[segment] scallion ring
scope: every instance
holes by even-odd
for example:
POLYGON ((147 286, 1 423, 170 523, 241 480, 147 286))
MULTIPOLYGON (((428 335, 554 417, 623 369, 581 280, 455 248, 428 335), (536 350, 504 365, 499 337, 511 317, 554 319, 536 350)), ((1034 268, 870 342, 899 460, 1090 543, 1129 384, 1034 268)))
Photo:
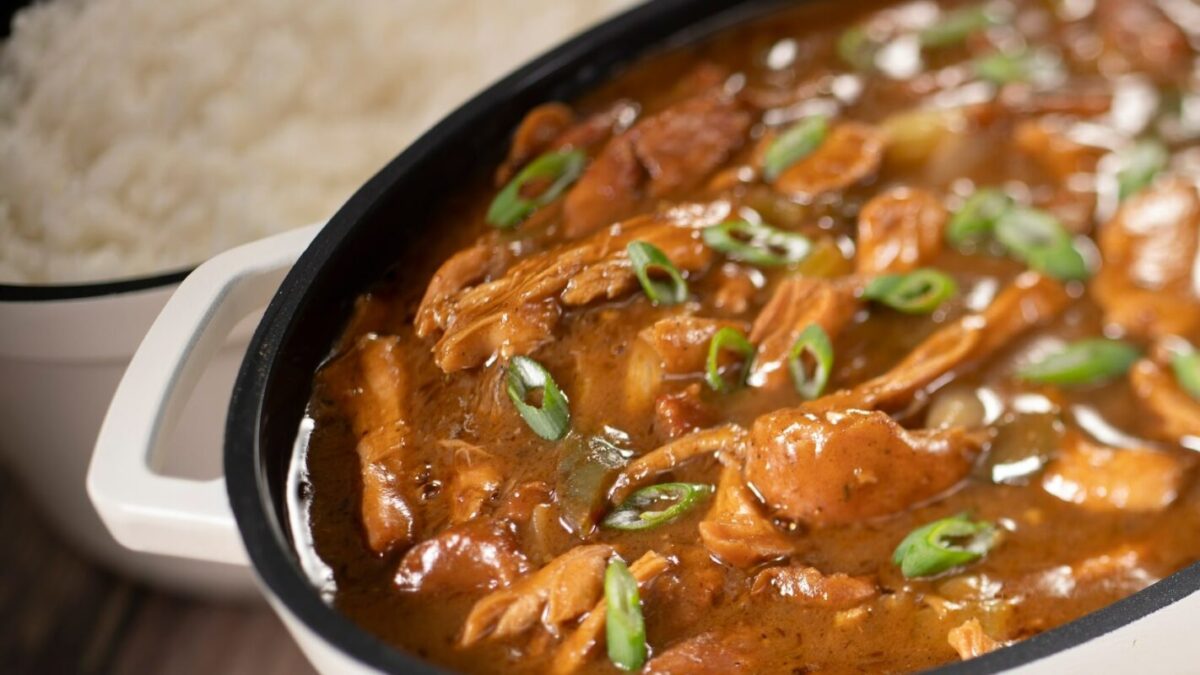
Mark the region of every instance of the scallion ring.
POLYGON ((794 264, 804 260, 812 249, 812 242, 803 235, 782 230, 767 225, 740 220, 725 222, 705 228, 702 232, 703 240, 709 247, 726 254, 733 259, 764 267, 794 264))
POLYGON ((1169 151, 1163 143, 1155 139, 1142 139, 1119 155, 1120 168, 1117 174, 1119 193, 1119 199, 1123 200, 1139 191, 1151 183, 1157 174, 1165 168, 1169 159, 1169 151))
POLYGON ((1123 341, 1104 338, 1094 338, 1075 342, 1021 369, 1018 374, 1024 380, 1045 384, 1076 386, 1098 383, 1124 375, 1141 355, 1137 348, 1123 341))
POLYGON ((998 220, 1013 204, 1013 199, 999 189, 991 188, 983 188, 975 191, 964 203, 951 219, 946 230, 946 239, 951 245, 960 246, 971 241, 975 241, 991 235, 998 220))
POLYGON ((996 52, 976 60, 973 65, 975 74, 983 79, 998 85, 1028 81, 1031 76, 1031 60, 1027 52, 1013 53, 996 52))
POLYGON ((582 150, 563 150, 541 155, 526 166, 496 195, 486 214, 486 221, 497 228, 508 229, 515 226, 537 209, 550 203, 579 178, 587 162, 587 155, 582 150), (526 197, 521 193, 531 181, 553 181, 536 197, 526 197))
POLYGON ((614 558, 607 566, 604 581, 604 590, 607 609, 606 618, 606 635, 607 651, 610 661, 622 670, 633 671, 641 668, 647 656, 646 635, 637 582, 624 562, 614 558))
POLYGON ((720 359, 721 353, 726 350, 731 351, 742 357, 742 366, 740 376, 737 385, 742 383, 749 371, 755 350, 753 346, 742 332, 732 327, 727 326, 718 330, 711 338, 706 363, 706 380, 710 387, 717 391, 726 391, 734 388, 721 376, 720 359))
POLYGON ((1200 351, 1190 349, 1172 355, 1171 363, 1174 374, 1180 387, 1195 399, 1200 400, 1200 351))
POLYGON ((908 314, 928 314, 933 312, 944 302, 957 293, 957 285, 951 277, 935 269, 924 268, 905 274, 888 274, 877 277, 869 282, 865 288, 863 295, 866 299, 874 301, 908 314))
POLYGON ((672 522, 696 506, 714 490, 708 485, 676 482, 653 485, 636 491, 601 522, 607 528, 630 531, 648 530, 672 522))
POLYGON ((994 228, 996 239, 1015 256, 1036 270, 1065 281, 1086 279, 1091 275, 1087 264, 1066 228, 1051 213, 1031 207, 1015 206, 1000 214, 994 228))
POLYGON ((785 170, 817 149, 826 138, 829 128, 829 118, 823 115, 815 115, 799 121, 778 136, 766 151, 763 158, 763 175, 768 180, 774 180, 785 170))
POLYGON ((627 245, 627 254, 637 277, 647 297, 656 305, 674 305, 686 301, 688 294, 687 285, 680 272, 659 248, 647 242, 635 241, 627 245), (667 279, 655 279, 650 276, 655 270, 665 275, 667 279))
POLYGON ((954 46, 963 42, 972 34, 1002 22, 1004 18, 986 7, 978 6, 964 8, 947 14, 937 22, 920 31, 919 35, 921 46, 927 48, 938 48, 954 46))
POLYGON ((539 436, 547 440, 556 441, 562 438, 570 428, 569 402, 548 371, 538 362, 525 356, 514 356, 510 362, 507 370, 506 385, 508 396, 528 426, 539 436), (542 389, 542 400, 539 407, 525 401, 531 390, 542 389))
POLYGON ((983 521, 973 521, 965 514, 958 514, 915 529, 903 539, 893 553, 893 563, 899 566, 904 576, 908 578, 931 576, 979 560, 994 546, 997 540, 997 532, 993 524, 983 521))
POLYGON ((825 330, 818 324, 813 323, 802 331, 790 350, 787 362, 796 391, 807 400, 815 399, 822 394, 828 382, 832 369, 834 356, 831 341, 825 330), (805 356, 812 361, 811 375, 805 356))
POLYGON ((846 64, 859 71, 868 71, 873 70, 876 53, 881 46, 869 36, 864 28, 859 25, 846 30, 840 35, 836 45, 836 49, 839 56, 846 64))

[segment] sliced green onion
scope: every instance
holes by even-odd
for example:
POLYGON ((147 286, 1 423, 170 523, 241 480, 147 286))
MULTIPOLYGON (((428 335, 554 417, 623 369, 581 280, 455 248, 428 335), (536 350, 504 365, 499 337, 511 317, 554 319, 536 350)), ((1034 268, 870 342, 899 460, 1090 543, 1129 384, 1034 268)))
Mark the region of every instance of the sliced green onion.
POLYGON ((968 242, 984 238, 992 234, 997 220, 1014 205, 1012 198, 997 188, 983 188, 975 191, 955 214, 947 226, 946 235, 947 241, 954 246, 960 246, 968 242))
POLYGON ((807 400, 815 399, 822 394, 828 382, 832 368, 834 355, 830 338, 824 329, 818 324, 812 324, 802 331, 790 350, 787 361, 796 391, 807 400), (810 376, 804 358, 807 353, 814 365, 810 376))
POLYGON ((1011 83, 1028 81, 1032 76, 1032 64, 1033 60, 1027 52, 1009 53, 997 52, 975 60, 973 67, 977 76, 994 84, 1001 85, 1011 83))
POLYGON ((610 661, 622 670, 633 671, 641 668, 647 656, 646 635, 637 582, 623 561, 615 559, 609 563, 605 574, 604 589, 607 608, 606 619, 606 634, 607 650, 610 661))
POLYGON ((765 224, 758 224, 740 220, 721 223, 704 229, 702 235, 704 242, 710 247, 727 255, 731 258, 759 266, 778 266, 798 263, 808 255, 812 248, 812 242, 803 235, 778 229, 765 224))
POLYGON ((1002 22, 1004 18, 982 6, 964 8, 947 14, 936 23, 922 30, 919 34, 921 46, 928 48, 940 48, 961 44, 972 34, 1002 22))
POLYGON ((582 150, 567 150, 548 153, 540 156, 525 167, 496 195, 486 214, 486 222, 498 228, 505 229, 512 228, 537 209, 553 201, 582 174, 587 158, 582 150), (538 196, 530 198, 522 195, 522 191, 531 181, 554 179, 538 196))
POLYGON ((1120 155, 1120 168, 1117 174, 1119 190, 1119 199, 1123 200, 1139 191, 1151 183, 1157 174, 1165 168, 1169 159, 1169 152, 1165 145, 1156 139, 1142 139, 1120 155))
POLYGON ((864 297, 902 312, 910 314, 927 314, 933 312, 945 301, 957 293, 957 285, 951 277, 935 269, 925 268, 905 274, 888 274, 877 277, 869 282, 864 290, 864 297))
POLYGON ((687 285, 680 272, 659 248, 646 242, 634 241, 627 245, 627 253, 639 281, 647 297, 656 305, 672 305, 684 302, 688 296, 687 285), (666 280, 651 278, 652 271, 658 271, 666 275, 666 280))
POLYGON ((647 530, 672 522, 696 506, 713 491, 712 487, 704 484, 682 483, 677 482, 654 485, 636 491, 602 521, 603 525, 610 528, 629 531, 647 530))
POLYGON ((829 118, 823 115, 814 115, 797 122, 777 137, 764 154, 763 163, 764 177, 768 180, 773 180, 791 166, 810 154, 819 147, 826 137, 829 127, 829 118))
POLYGON ((838 55, 846 64, 859 71, 871 71, 874 67, 875 54, 881 46, 871 39, 864 28, 860 26, 856 26, 844 31, 839 38, 836 47, 838 55))
POLYGON ((1171 364, 1177 381, 1181 388, 1194 398, 1200 401, 1200 351, 1192 350, 1172 355, 1171 364))
POLYGON ((558 386, 548 371, 539 362, 524 356, 514 356, 510 362, 507 373, 506 384, 508 396, 524 420, 534 433, 547 440, 554 441, 561 439, 567 432, 570 426, 570 416, 568 399, 558 386), (542 389, 542 401, 540 407, 525 402, 530 390, 542 389))
POLYGON ((995 238, 1017 257, 1033 268, 1061 280, 1085 280, 1091 275, 1085 260, 1075 245, 1070 234, 1054 216, 1045 211, 1031 207, 1015 206, 1002 213, 995 223, 995 238))
POLYGON ((736 383, 739 387, 748 373, 754 353, 754 347, 740 330, 727 326, 718 330, 711 339, 706 364, 706 380, 710 387, 717 391, 726 391, 732 388, 725 380, 720 373, 720 356, 722 351, 727 350, 735 353, 742 357, 743 361, 740 378, 736 383))
POLYGON ((906 536, 895 550, 892 559, 906 578, 930 576, 980 560, 997 542, 996 528, 986 521, 973 521, 963 513, 919 527, 906 536))
POLYGON ((1109 380, 1125 374, 1141 354, 1137 348, 1123 341, 1104 338, 1096 338, 1077 341, 1020 370, 1018 374, 1022 379, 1045 384, 1075 386, 1091 384, 1109 380))

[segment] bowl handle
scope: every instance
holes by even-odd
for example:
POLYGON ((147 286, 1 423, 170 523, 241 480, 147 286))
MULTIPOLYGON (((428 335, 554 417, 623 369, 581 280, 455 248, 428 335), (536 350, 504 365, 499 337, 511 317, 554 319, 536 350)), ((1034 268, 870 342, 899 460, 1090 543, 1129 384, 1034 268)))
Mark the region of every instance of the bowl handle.
POLYGON ((246 556, 229 505, 223 479, 193 480, 163 475, 155 470, 156 458, 162 458, 164 440, 173 429, 203 371, 236 323, 267 304, 287 272, 322 226, 314 225, 266 238, 222 253, 201 265, 182 282, 150 328, 133 357, 115 393, 100 430, 87 477, 88 494, 111 534, 123 545, 133 550, 210 561, 246 564, 246 556))

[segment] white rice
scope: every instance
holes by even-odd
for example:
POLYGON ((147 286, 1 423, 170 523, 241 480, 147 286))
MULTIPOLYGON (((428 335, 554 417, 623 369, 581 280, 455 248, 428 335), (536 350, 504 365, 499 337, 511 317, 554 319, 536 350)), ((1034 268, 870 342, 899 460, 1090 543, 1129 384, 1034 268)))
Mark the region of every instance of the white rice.
POLYGON ((629 0, 242 0, 55 0, 21 11, 0 54, 0 283, 78 282, 142 275, 190 266, 225 249, 275 232, 328 218, 360 184, 430 124, 482 86, 524 60, 629 0))

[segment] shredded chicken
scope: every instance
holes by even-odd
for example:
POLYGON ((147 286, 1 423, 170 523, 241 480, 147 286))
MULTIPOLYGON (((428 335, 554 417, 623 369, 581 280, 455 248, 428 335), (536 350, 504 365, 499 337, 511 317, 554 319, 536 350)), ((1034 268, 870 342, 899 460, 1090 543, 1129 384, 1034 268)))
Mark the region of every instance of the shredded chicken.
POLYGON ((1042 489, 1061 500, 1078 505, 1090 511, 1111 512, 1115 511, 1144 512, 1160 511, 1170 505, 1179 495, 1186 472, 1191 463, 1174 454, 1147 448, 1114 448, 1095 443, 1076 430, 1067 434, 1059 455, 1047 466, 1042 478, 1042 489))
POLYGON ((1113 218, 1099 232, 1098 243, 1105 263, 1090 285, 1092 293, 1105 312, 1105 319, 1138 336, 1154 338, 1170 335, 1194 336, 1200 333, 1200 293, 1196 280, 1197 261, 1200 257, 1200 196, 1192 184, 1178 179, 1151 186, 1126 200, 1113 218))
POLYGON ((866 276, 888 273, 908 272, 931 263, 942 250, 943 233, 949 214, 936 196, 928 191, 916 188, 898 187, 879 193, 864 205, 858 216, 858 227, 856 269, 858 274, 866 276))
POLYGON ((705 633, 673 645, 649 661, 643 669, 643 675, 748 675, 759 671, 751 655, 753 648, 749 640, 740 635, 717 635, 713 633, 705 633))
POLYGON ((790 382, 787 360, 791 349, 800 333, 813 324, 820 325, 832 339, 850 322, 860 305, 855 297, 853 285, 840 280, 832 280, 795 275, 784 279, 776 288, 773 295, 755 320, 748 339, 758 347, 747 381, 751 386, 767 389, 773 389, 785 386, 790 382))
POLYGON ((509 264, 511 256, 504 247, 480 243, 456 253, 446 260, 434 274, 418 307, 414 323, 418 337, 424 337, 435 331, 446 319, 438 313, 444 310, 448 299, 470 286, 502 274, 509 264))
POLYGON ((602 593, 603 579, 607 561, 615 551, 608 545, 582 545, 574 548, 551 561, 546 566, 509 587, 493 592, 475 603, 465 622, 461 640, 461 646, 469 646, 485 638, 502 639, 523 633, 540 620, 544 628, 552 634, 559 634, 563 624, 582 615, 594 606, 602 593))
POLYGON ((681 315, 661 319, 639 333, 639 338, 651 346, 659 357, 664 373, 670 375, 685 375, 703 373, 710 342, 714 334, 723 327, 732 327, 744 332, 747 324, 737 321, 697 317, 688 315, 681 315))
POLYGON ((701 399, 700 383, 693 383, 679 391, 658 397, 655 402, 654 428, 660 438, 674 439, 709 426, 715 421, 715 414, 701 399))
POLYGON ((834 127, 819 147, 808 156, 783 171, 774 182, 774 187, 782 193, 800 199, 811 199, 823 193, 845 189, 873 175, 878 169, 882 160, 884 145, 884 135, 874 127, 856 122, 844 122, 834 127))
POLYGON ((492 455, 478 446, 460 440, 448 439, 438 443, 444 448, 452 452, 451 466, 453 470, 448 481, 447 491, 450 502, 450 522, 456 524, 464 523, 481 515, 486 505, 494 499, 498 492, 501 481, 501 474, 492 455))
POLYGON ((1187 36, 1180 27, 1171 21, 1154 0, 1096 0, 1096 14, 1099 32, 1105 43, 1126 58, 1131 66, 1163 81, 1169 81, 1186 75, 1189 71, 1192 55, 1187 36))
POLYGON ((736 425, 730 424, 693 433, 671 442, 635 459, 622 469, 609 492, 609 501, 615 504, 622 502, 634 491, 643 485, 651 478, 674 468, 695 457, 710 454, 723 449, 736 452, 741 446, 746 436, 745 430, 736 425))
MULTIPOLYGON (((604 642, 604 633, 607 616, 607 600, 601 599, 589 613, 576 630, 565 639, 555 656, 549 671, 555 675, 565 675, 577 671, 604 642)), ((639 591, 643 593, 654 580, 671 566, 671 561, 653 551, 649 551, 629 566, 629 571, 638 583, 639 591)))
POLYGON ((849 523, 897 512, 944 492, 965 478, 987 436, 960 428, 906 431, 884 412, 859 410, 811 412, 802 407, 777 411, 760 417, 753 425, 747 453, 745 474, 773 513, 788 519, 818 525, 849 523))
POLYGON ((730 565, 744 568, 766 561, 783 557, 795 551, 795 544, 776 528, 771 520, 762 513, 760 505, 742 479, 740 463, 735 457, 722 456, 723 465, 713 505, 698 527, 702 543, 711 553, 730 565))
POLYGON ((515 132, 508 156, 497 172, 497 184, 501 185, 508 182, 523 166, 542 154, 556 149, 569 148, 588 150, 602 143, 615 131, 619 131, 637 115, 637 106, 626 100, 619 100, 605 109, 578 121, 572 109, 562 103, 552 102, 535 107, 527 114, 515 132))
POLYGON ((756 575, 751 588, 751 594, 771 594, 804 607, 817 607, 841 610, 856 606, 876 596, 878 591, 874 582, 862 577, 852 577, 842 573, 827 575, 812 567, 800 566, 779 566, 766 569, 756 575))
POLYGON ((961 659, 966 660, 977 657, 995 650, 1004 644, 992 638, 985 633, 978 619, 973 618, 950 630, 947 635, 947 640, 959 655, 961 659))
POLYGON ((1186 437, 1200 438, 1200 402, 1182 389, 1168 368, 1151 359, 1142 359, 1130 369, 1129 377, 1133 392, 1143 407, 1157 418, 1160 424, 1155 428, 1160 438, 1170 442, 1179 443, 1186 437))
POLYGON ((469 288, 445 300, 433 314, 443 332, 434 349, 435 362, 446 372, 476 367, 496 353, 504 357, 532 352, 551 339, 564 307, 582 305, 601 299, 613 299, 636 288, 636 280, 626 254, 626 244, 635 240, 648 242, 660 248, 676 267, 686 272, 698 272, 707 268, 713 256, 693 228, 648 217, 640 217, 587 238, 526 258, 496 280, 469 288))
POLYGON ((1033 159, 1051 176, 1062 183, 1075 174, 1084 173, 1094 173, 1098 161, 1105 151, 1102 147, 1083 144, 1071 139, 1068 133, 1067 122, 1060 118, 1051 116, 1046 118, 1025 120, 1019 122, 1014 132, 1014 139, 1017 149, 1033 159))

